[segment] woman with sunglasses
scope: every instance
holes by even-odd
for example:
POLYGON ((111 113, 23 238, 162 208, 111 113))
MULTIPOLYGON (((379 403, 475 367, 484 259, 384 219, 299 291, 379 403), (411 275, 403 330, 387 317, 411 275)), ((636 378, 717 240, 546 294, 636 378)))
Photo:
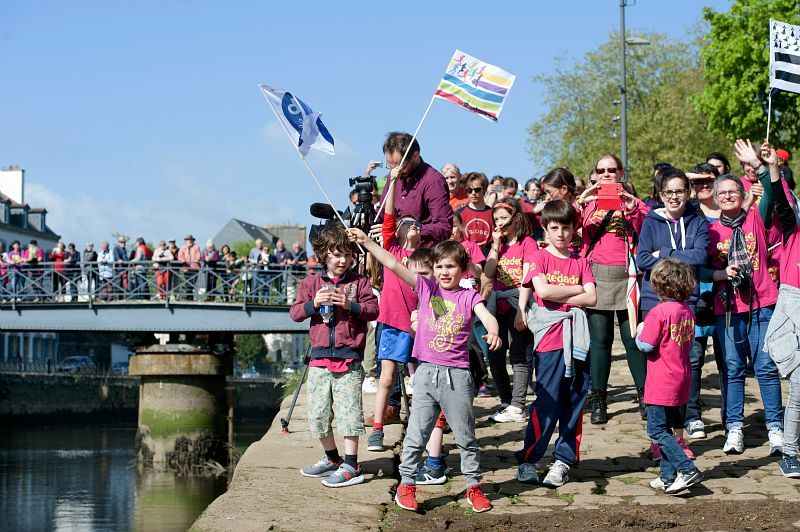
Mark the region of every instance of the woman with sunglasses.
MULTIPOLYGON (((708 253, 708 223, 701 209, 688 201, 690 194, 690 182, 682 170, 669 166, 660 169, 660 183, 656 185, 660 198, 652 198, 662 206, 650 210, 643 224, 636 257, 638 269, 644 273, 641 290, 641 300, 642 318, 662 301, 651 286, 650 279, 653 268, 664 259, 669 258, 677 259, 696 269, 706 265, 708 253)), ((679 445, 690 459, 695 457, 683 438, 684 420, 680 420, 680 425, 671 427, 679 445)), ((692 312, 695 312, 699 295, 699 288, 697 285, 687 303, 692 312)), ((654 459, 660 458, 660 449, 657 444, 651 443, 651 452, 654 459)), ((640 403, 640 413, 645 420, 644 405, 640 403)))
POLYGON ((744 210, 745 188, 740 179, 730 174, 721 175, 715 181, 713 191, 721 212, 720 218, 709 225, 709 267, 701 270, 701 281, 714 280, 714 310, 717 322, 716 333, 721 343, 724 366, 722 374, 725 390, 725 427, 728 432, 723 451, 727 454, 741 454, 744 449, 744 390, 748 352, 752 358, 762 398, 771 454, 780 452, 783 441, 782 422, 781 388, 777 366, 763 350, 766 331, 778 296, 777 281, 769 274, 767 258, 768 240, 764 221, 772 210, 772 194, 769 171, 762 161, 772 165, 775 161, 774 151, 762 146, 760 159, 750 142, 739 139, 735 143, 736 156, 744 164, 752 166, 765 190, 758 206, 744 210))
POLYGON ((590 366, 592 401, 591 423, 604 424, 608 421, 607 404, 607 389, 610 372, 614 322, 616 316, 629 367, 641 402, 646 375, 646 357, 636 346, 630 332, 626 298, 628 278, 627 259, 630 245, 635 242, 648 211, 647 206, 634 196, 623 189, 619 191, 620 209, 608 210, 598 208, 598 193, 601 185, 620 183, 624 176, 623 164, 617 156, 608 154, 601 157, 596 162, 592 173, 596 178, 596 184, 586 189, 578 200, 582 218, 582 253, 590 262, 596 282, 598 300, 596 306, 587 310, 590 334, 590 366))

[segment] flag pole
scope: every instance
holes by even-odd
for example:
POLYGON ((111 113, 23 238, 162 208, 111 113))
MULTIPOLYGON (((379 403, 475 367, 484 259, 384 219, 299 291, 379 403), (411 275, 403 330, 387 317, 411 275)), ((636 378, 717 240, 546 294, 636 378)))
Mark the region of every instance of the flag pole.
POLYGON ((765 142, 769 143, 769 137, 771 121, 771 105, 772 87, 770 87, 768 95, 768 117, 766 137, 765 142))
MULTIPOLYGON (((260 91, 267 101, 269 107, 275 115, 277 120, 281 125, 292 145, 295 149, 298 155, 303 162, 309 173, 315 182, 329 204, 332 208, 336 216, 345 228, 348 224, 344 220, 334 205, 331 199, 320 182, 307 161, 299 149, 283 121, 278 114, 276 110, 263 91, 260 91)), ((359 245, 358 246, 363 253, 364 249, 359 245)))
MULTIPOLYGON (((402 167, 421 128, 424 122, 427 117, 436 97, 434 93, 420 121, 404 154, 398 167, 402 167)), ((388 194, 393 192, 393 187, 390 187, 382 202, 379 205, 375 215, 376 219, 380 216, 385 204, 388 194)))

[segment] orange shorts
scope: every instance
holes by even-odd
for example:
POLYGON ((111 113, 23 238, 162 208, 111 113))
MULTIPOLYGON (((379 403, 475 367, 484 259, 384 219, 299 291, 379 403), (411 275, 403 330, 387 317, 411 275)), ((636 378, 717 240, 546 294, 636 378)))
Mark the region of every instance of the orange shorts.
POLYGON ((435 428, 439 428, 444 429, 448 426, 447 421, 442 410, 440 413, 435 424, 435 428))

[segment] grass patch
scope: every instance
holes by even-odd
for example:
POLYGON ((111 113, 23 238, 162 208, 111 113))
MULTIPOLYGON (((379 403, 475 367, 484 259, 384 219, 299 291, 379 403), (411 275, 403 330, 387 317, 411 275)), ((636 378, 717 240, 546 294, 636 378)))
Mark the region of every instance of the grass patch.
POLYGON ((508 496, 508 500, 509 499, 511 505, 515 505, 518 504, 519 500, 519 495, 517 494, 512 494, 508 496))
POLYGON ((621 477, 623 478, 619 478, 619 479, 623 484, 628 485, 634 484, 640 480, 642 480, 640 478, 630 477, 621 477))
POLYGON ((443 484, 443 488, 446 494, 451 494, 452 492, 453 487, 453 483, 452 478, 451 478, 448 477, 447 481, 443 484))
POLYGON ((563 500, 569 503, 572 503, 576 494, 574 493, 565 493, 561 494, 558 494, 556 498, 563 500))

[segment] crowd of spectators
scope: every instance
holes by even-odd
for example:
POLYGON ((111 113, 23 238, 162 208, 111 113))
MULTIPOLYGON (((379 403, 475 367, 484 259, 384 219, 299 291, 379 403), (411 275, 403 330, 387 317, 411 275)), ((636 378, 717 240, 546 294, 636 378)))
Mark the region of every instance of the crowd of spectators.
POLYGON ((87 243, 82 253, 77 250, 75 244, 58 242, 52 250, 43 250, 34 239, 24 246, 16 239, 6 251, 0 242, 0 299, 7 301, 59 302, 76 301, 81 297, 97 301, 166 299, 177 300, 217 300, 228 301, 245 296, 250 302, 271 303, 285 302, 287 285, 284 272, 290 272, 294 276, 303 275, 317 264, 314 257, 310 258, 298 241, 289 250, 280 239, 273 247, 259 239, 255 241, 248 254, 239 257, 229 244, 224 244, 218 249, 213 241, 208 240, 202 250, 192 234, 188 234, 179 248, 175 239, 159 241, 157 246, 151 246, 140 236, 130 246, 127 237, 120 235, 114 248, 104 240, 97 251, 93 242, 87 243))

